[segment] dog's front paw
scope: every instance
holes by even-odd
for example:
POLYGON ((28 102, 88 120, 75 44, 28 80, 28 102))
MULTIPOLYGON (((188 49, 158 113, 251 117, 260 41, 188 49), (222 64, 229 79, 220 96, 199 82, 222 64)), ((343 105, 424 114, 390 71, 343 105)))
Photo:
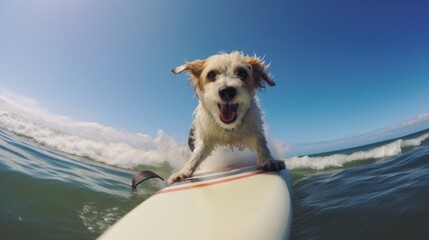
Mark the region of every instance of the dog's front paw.
POLYGON ((267 161, 261 165, 262 169, 266 171, 277 171, 282 170, 286 168, 284 161, 274 160, 271 160, 267 161))
POLYGON ((189 175, 182 172, 178 172, 173 174, 169 177, 169 178, 167 182, 168 184, 172 184, 172 183, 181 181, 187 178, 188 176, 189 178, 189 175))

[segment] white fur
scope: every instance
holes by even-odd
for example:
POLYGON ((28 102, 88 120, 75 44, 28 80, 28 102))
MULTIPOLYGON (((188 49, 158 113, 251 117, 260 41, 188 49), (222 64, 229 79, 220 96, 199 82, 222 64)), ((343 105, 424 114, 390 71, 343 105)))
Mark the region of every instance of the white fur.
MULTIPOLYGON (((248 62, 249 57, 239 52, 233 52, 229 54, 225 53, 214 55, 205 60, 199 60, 174 68, 173 72, 177 74, 186 70, 190 73, 199 100, 198 105, 194 113, 195 117, 193 123, 195 148, 188 162, 179 172, 172 175, 168 181, 170 183, 181 180, 192 175, 193 173, 203 160, 208 157, 215 148, 221 146, 225 146, 236 147, 240 149, 248 148, 257 154, 257 164, 269 170, 278 170, 284 168, 284 163, 274 160, 269 151, 264 134, 262 116, 261 110, 255 96, 255 88, 251 82, 260 79, 253 79, 255 69, 248 62), (236 112, 236 119, 234 122, 227 124, 220 119, 220 110, 218 106, 219 103, 225 103, 220 96, 219 91, 226 87, 234 87, 236 90, 236 95, 229 103, 234 104, 238 103, 238 108, 236 112), (245 70, 249 77, 244 81, 237 76, 237 69, 245 70), (210 71, 216 71, 217 75, 215 81, 208 81, 204 79, 210 71)), ((258 58, 254 57, 252 58, 258 60, 262 66, 263 61, 258 58)), ((269 79, 273 85, 275 84, 269 79)))

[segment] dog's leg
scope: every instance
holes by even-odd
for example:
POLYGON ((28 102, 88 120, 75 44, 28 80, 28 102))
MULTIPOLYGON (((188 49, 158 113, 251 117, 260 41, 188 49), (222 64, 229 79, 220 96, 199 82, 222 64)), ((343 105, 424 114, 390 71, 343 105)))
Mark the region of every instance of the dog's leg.
POLYGON ((267 146, 267 143, 265 138, 262 134, 262 136, 257 136, 254 142, 254 151, 256 152, 257 156, 257 164, 265 170, 269 171, 273 171, 282 170, 286 168, 284 161, 274 160, 267 146))
POLYGON ((214 148, 213 145, 203 144, 199 144, 194 150, 190 158, 184 167, 178 172, 171 175, 168 180, 168 184, 169 184, 183 180, 192 175, 196 169, 205 158, 211 153, 214 148))

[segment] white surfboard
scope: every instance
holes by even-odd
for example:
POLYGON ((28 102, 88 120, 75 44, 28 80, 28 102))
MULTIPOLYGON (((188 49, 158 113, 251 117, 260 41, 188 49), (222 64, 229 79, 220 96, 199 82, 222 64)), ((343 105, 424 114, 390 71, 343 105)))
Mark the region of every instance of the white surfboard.
POLYGON ((292 217, 292 206, 287 180, 287 171, 277 172, 268 172, 251 167, 244 167, 215 172, 196 174, 192 177, 182 182, 171 185, 161 190, 135 208, 110 228, 99 238, 104 240, 111 239, 168 239, 224 240, 251 240, 288 239, 290 233, 292 217))

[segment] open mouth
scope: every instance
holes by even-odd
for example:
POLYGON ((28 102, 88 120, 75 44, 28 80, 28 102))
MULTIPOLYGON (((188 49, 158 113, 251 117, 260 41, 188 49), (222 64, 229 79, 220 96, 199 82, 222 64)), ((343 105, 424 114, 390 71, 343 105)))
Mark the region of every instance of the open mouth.
POLYGON ((228 124, 229 124, 235 121, 237 117, 237 113, 238 103, 234 104, 227 103, 225 104, 218 103, 218 105, 220 112, 220 118, 223 123, 228 124))

